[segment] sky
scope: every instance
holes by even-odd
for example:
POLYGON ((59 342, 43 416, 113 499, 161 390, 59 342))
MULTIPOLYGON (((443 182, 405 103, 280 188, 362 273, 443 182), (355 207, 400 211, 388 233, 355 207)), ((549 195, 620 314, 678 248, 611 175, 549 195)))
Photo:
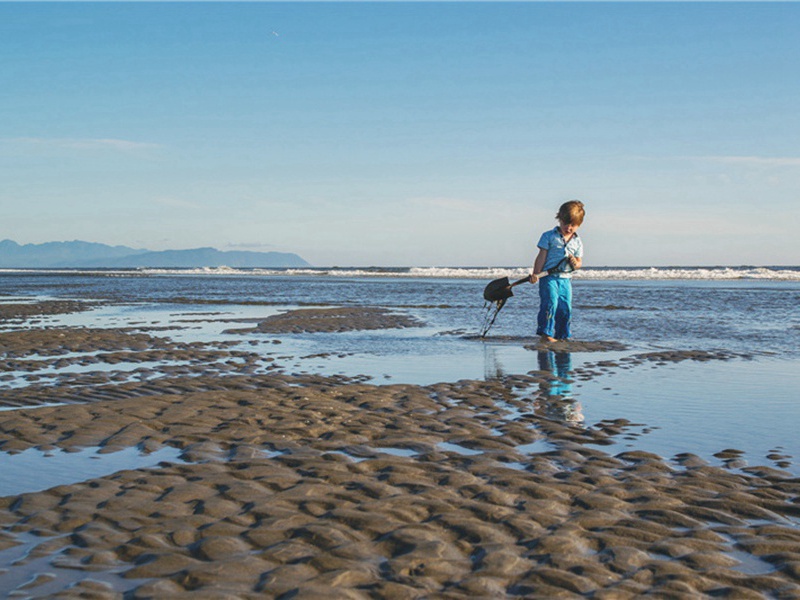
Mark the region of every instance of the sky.
POLYGON ((75 239, 156 250, 211 246, 219 249, 295 252, 316 266, 515 266, 532 264, 540 234, 556 225, 555 214, 561 202, 580 198, 588 211, 580 233, 585 246, 584 266, 799 265, 800 253, 800 3, 484 2, 0 3, 0 237, 24 244, 75 239))

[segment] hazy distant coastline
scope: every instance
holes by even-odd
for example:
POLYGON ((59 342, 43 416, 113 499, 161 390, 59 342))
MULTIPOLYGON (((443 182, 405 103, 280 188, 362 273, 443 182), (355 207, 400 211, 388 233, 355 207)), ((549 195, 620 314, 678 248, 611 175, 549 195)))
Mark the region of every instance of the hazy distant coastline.
POLYGON ((0 242, 0 268, 176 268, 220 267, 225 266, 239 268, 282 268, 311 267, 309 263, 296 254, 280 252, 224 251, 208 247, 182 250, 153 251, 81 241, 55 242, 22 245, 7 239, 0 242))

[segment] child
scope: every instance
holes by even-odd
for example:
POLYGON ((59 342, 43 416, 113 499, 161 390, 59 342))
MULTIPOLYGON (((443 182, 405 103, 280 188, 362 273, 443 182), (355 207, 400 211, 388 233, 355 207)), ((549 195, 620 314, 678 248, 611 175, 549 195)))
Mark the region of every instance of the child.
POLYGON ((569 339, 572 304, 571 272, 582 267, 583 245, 577 233, 585 215, 584 205, 581 201, 573 200, 561 205, 557 215, 559 226, 542 234, 538 244, 539 252, 534 261, 533 272, 530 278, 531 283, 539 281, 540 308, 538 315, 537 334, 545 341, 552 342, 569 339))

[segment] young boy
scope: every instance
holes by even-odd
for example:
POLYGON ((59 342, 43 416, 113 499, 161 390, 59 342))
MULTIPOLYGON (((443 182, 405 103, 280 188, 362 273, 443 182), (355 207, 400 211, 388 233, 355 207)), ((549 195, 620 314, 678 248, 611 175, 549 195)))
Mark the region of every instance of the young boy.
POLYGON ((531 284, 539 280, 540 309, 538 315, 537 333, 543 341, 552 342, 569 339, 572 304, 572 296, 571 281, 572 271, 582 267, 583 245, 577 233, 585 215, 584 205, 581 201, 573 200, 561 205, 557 215, 559 225, 552 230, 543 233, 537 245, 539 250, 534 262, 531 284))

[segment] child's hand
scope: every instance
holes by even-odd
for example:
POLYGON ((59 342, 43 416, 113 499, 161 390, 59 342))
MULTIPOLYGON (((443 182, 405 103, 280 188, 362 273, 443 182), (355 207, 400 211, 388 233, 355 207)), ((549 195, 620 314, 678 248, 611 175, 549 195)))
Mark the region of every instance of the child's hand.
POLYGON ((535 284, 538 280, 538 276, 532 273, 529 277, 529 281, 531 284, 535 284))

